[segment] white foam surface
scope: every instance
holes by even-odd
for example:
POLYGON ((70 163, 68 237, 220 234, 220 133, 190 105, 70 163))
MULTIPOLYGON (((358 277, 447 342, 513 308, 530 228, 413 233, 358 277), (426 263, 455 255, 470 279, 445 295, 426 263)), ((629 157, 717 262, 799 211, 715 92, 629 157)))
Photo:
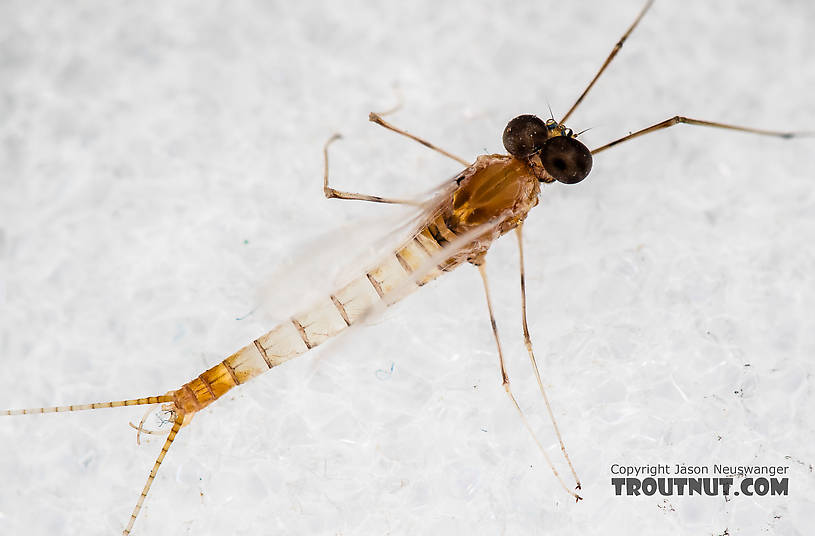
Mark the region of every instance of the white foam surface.
MULTIPOLYGON (((133 533, 142 535, 379 534, 807 534, 813 522, 815 444, 812 424, 815 291, 815 190, 812 140, 785 141, 681 125, 596 156, 592 175, 578 186, 547 186, 525 225, 530 327, 563 436, 584 485, 584 501, 574 505, 554 479, 504 394, 477 272, 467 266, 431 284, 370 323, 232 392, 185 427, 166 459, 133 533), (784 497, 616 497, 610 484, 610 464, 760 464, 790 466, 790 494, 784 497)), ((562 116, 640 7, 641 1, 607 2, 244 2, 5 2, 0 22, 0 408, 89 402, 161 394, 179 386, 273 326, 270 316, 294 314, 298 299, 331 278, 296 266, 311 248, 328 243, 351 258, 349 222, 392 222, 394 207, 322 199, 322 143, 335 131, 346 137, 331 149, 336 188, 403 198, 426 190, 459 170, 458 164, 367 122, 367 113, 404 104, 389 120, 466 158, 501 150, 501 132, 508 119, 522 113, 562 116)), ((809 0, 754 2, 659 1, 569 124, 593 147, 676 114, 767 128, 811 129, 815 8, 809 0)), ((119 534, 160 447, 161 438, 137 445, 127 422, 141 418, 141 408, 0 419, 0 534, 119 534)), ((511 377, 522 407, 565 474, 522 344, 515 240, 508 236, 495 244, 487 260, 511 377)))

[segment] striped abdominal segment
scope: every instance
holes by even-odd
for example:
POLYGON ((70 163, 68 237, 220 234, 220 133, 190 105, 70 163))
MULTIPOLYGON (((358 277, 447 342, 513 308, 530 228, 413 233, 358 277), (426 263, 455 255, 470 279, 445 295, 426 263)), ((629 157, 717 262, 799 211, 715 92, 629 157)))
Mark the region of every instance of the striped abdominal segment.
POLYGON ((305 311, 280 324, 175 391, 175 405, 180 412, 190 415, 206 407, 231 389, 325 342, 361 319, 380 303, 387 306, 400 300, 419 287, 461 264, 462 260, 450 258, 437 266, 427 265, 457 237, 445 224, 443 217, 439 216, 425 226, 400 248, 386 256, 373 268, 305 311))

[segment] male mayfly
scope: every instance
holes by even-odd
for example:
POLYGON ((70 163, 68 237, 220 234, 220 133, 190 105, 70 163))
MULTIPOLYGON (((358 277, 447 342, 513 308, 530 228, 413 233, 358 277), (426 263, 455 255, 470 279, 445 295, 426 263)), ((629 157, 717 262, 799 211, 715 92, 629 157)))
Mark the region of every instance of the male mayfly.
MULTIPOLYGON (((173 415, 173 425, 123 533, 130 533, 162 460, 180 430, 196 414, 234 387, 318 345, 364 317, 370 308, 381 302, 391 303, 442 274, 466 263, 477 265, 483 279, 491 323, 498 349, 500 377, 511 403, 526 422, 511 390, 495 325, 484 268, 485 255, 494 239, 513 231, 521 244, 521 228, 528 211, 536 205, 541 185, 556 182, 572 184, 582 181, 591 171, 594 155, 622 142, 681 123, 789 138, 797 135, 676 116, 591 150, 578 140, 579 135, 567 126, 567 121, 604 71, 650 6, 649 1, 614 48, 586 88, 563 117, 544 120, 532 115, 521 115, 507 123, 502 140, 508 155, 483 155, 473 163, 455 156, 388 123, 380 115, 372 114, 371 120, 398 133, 407 135, 462 164, 466 168, 444 187, 424 209, 425 218, 401 246, 311 309, 296 315, 176 390, 147 397, 116 402, 10 411, 5 414, 58 412, 135 405, 164 404, 173 415)), ((327 164, 323 187, 328 197, 383 202, 399 202, 392 199, 337 191, 328 186, 327 164)), ((569 465, 574 482, 568 482, 551 467, 566 492, 579 499, 573 488, 580 488, 577 470, 569 465)), ((542 395, 546 397, 537 369, 526 322, 524 305, 524 338, 542 395)), ((524 273, 521 269, 521 289, 524 293, 524 273)), ((568 462, 565 447, 561 441, 561 449, 568 462)))

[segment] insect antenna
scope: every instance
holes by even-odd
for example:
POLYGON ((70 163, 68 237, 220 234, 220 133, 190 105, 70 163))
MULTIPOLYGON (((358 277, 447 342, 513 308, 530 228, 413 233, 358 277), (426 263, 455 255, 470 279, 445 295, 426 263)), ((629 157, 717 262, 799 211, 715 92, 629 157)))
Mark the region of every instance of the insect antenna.
POLYGON ((173 401, 173 396, 169 393, 168 395, 154 396, 143 398, 105 402, 78 405, 58 406, 3 410, 0 415, 19 415, 53 413, 67 412, 131 406, 159 404, 173 401))
POLYGON ((575 134, 574 135, 575 139, 576 138, 588 131, 592 129, 592 127, 588 127, 588 128, 582 130, 575 134))

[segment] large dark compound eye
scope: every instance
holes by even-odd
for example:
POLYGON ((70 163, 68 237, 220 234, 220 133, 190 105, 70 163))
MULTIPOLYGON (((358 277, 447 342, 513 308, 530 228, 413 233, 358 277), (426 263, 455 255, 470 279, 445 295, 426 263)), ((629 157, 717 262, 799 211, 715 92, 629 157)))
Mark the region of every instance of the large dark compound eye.
POLYGON ((557 136, 550 139, 543 144, 540 154, 541 161, 546 172, 560 182, 567 184, 573 184, 582 181, 590 172, 593 160, 591 153, 585 146, 574 138, 563 136, 557 136))
POLYGON ((539 150, 548 137, 548 130, 544 122, 534 115, 521 115, 511 120, 506 127, 503 134, 503 143, 508 153, 517 158, 526 158, 539 150))

